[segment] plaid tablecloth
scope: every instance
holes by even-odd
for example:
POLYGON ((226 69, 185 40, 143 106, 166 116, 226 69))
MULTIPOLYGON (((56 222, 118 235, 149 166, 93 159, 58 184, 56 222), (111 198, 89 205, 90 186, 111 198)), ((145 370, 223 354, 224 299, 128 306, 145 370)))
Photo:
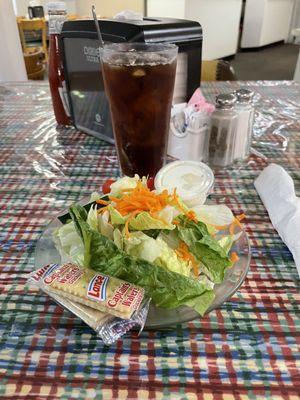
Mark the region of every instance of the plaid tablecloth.
POLYGON ((280 163, 290 172, 299 194, 300 188, 300 86, 292 81, 203 84, 204 94, 211 99, 218 93, 232 90, 242 85, 254 88, 257 113, 254 144, 255 154, 245 163, 241 163, 225 170, 216 171, 215 199, 229 205, 236 214, 243 212, 247 215, 245 226, 251 241, 252 255, 250 271, 245 282, 238 292, 219 309, 205 317, 166 332, 144 331, 139 337, 133 332, 109 348, 104 346, 87 326, 41 293, 26 285, 26 276, 34 267, 34 250, 39 236, 58 212, 100 187, 105 178, 117 175, 118 169, 115 150, 112 146, 72 129, 56 130, 47 83, 4 84, 0 89, 0 293, 1 306, 0 321, 0 398, 23 399, 109 399, 224 399, 271 398, 298 399, 300 391, 299 356, 299 298, 297 288, 297 272, 291 255, 273 228, 253 185, 253 180, 268 162, 280 163))

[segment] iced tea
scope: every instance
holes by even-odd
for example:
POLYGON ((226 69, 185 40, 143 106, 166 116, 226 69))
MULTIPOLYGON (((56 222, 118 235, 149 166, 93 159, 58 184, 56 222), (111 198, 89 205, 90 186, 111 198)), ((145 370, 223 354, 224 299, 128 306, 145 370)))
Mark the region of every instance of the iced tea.
POLYGON ((133 176, 136 172, 141 176, 154 176, 165 162, 171 109, 176 69, 177 46, 172 45, 117 44, 106 46, 103 51, 102 64, 102 69, 105 87, 109 101, 115 138, 121 169, 124 175, 133 176))

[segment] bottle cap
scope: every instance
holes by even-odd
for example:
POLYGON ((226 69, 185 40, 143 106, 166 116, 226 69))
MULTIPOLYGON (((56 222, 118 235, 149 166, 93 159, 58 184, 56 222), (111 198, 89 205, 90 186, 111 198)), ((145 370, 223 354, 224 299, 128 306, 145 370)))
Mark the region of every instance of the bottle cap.
POLYGON ((237 91, 236 89, 235 94, 237 98, 237 101, 240 103, 249 103, 251 102, 254 95, 254 93, 253 91, 248 89, 243 88, 238 90, 237 91))
POLYGON ((214 175, 212 170, 205 163, 194 161, 175 161, 164 166, 156 175, 154 184, 156 189, 160 191, 166 189, 171 193, 175 188, 182 201, 189 207, 191 207, 204 204, 208 195, 212 190, 214 183, 214 175))
POLYGON ((233 93, 229 93, 231 94, 221 94, 216 97, 216 107, 219 109, 229 109, 233 108, 237 101, 237 96, 233 93))

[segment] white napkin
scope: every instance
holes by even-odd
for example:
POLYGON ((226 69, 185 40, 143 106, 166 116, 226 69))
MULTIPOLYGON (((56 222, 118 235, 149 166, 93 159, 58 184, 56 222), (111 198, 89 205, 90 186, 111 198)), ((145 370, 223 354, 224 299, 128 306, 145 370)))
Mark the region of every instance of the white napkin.
POLYGON ((259 195, 267 210, 272 223, 283 241, 292 253, 299 275, 300 277, 300 198, 296 197, 293 180, 281 166, 275 164, 271 164, 264 169, 254 183, 254 185, 259 195))

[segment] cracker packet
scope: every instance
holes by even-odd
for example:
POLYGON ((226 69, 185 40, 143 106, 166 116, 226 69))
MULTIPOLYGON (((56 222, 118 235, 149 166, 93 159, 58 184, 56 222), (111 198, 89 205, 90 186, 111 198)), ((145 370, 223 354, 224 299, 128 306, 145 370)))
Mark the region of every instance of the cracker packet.
POLYGON ((84 269, 72 263, 68 263, 60 266, 57 264, 51 264, 34 271, 29 275, 28 282, 38 287, 63 307, 67 309, 83 321, 95 331, 105 344, 109 345, 113 343, 132 328, 137 328, 141 331, 143 328, 147 317, 150 301, 146 296, 143 289, 131 284, 112 277, 107 276, 88 269, 84 269))

